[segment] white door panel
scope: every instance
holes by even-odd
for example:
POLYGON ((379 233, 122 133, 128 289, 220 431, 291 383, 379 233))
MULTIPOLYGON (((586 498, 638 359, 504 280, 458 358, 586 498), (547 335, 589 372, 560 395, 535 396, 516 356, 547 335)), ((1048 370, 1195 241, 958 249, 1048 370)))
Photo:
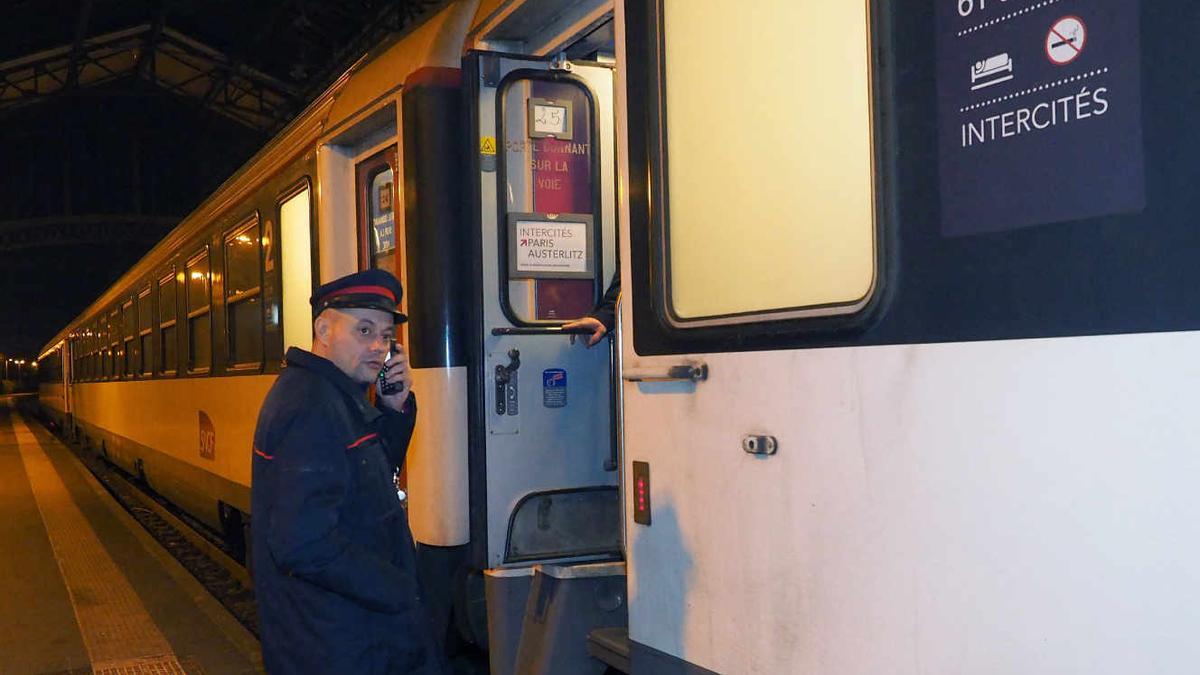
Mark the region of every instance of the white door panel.
MULTIPOLYGON (((1188 631, 1200 618, 1200 577, 1185 561, 1196 559, 1200 509, 1192 483, 1198 468, 1194 383, 1200 375, 1196 333, 703 355, 711 372, 692 392, 652 383, 624 384, 626 460, 650 462, 653 525, 627 523, 632 639, 722 673, 1184 672, 1200 655, 1188 631), (745 433, 771 433, 780 441, 777 455, 762 459, 740 449, 745 433)), ((638 358, 627 346, 626 363, 675 363, 679 358, 638 358)))

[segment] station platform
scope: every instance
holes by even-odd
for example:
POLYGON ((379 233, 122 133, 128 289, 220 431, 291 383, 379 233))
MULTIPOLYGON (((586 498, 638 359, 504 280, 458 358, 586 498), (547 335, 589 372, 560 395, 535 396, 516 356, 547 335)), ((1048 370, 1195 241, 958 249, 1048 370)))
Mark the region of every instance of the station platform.
POLYGON ((86 673, 131 675, 141 673, 234 674, 263 672, 258 642, 177 562, 119 506, 71 452, 37 422, 21 416, 9 397, 0 399, 0 580, 0 672, 6 675, 86 673))

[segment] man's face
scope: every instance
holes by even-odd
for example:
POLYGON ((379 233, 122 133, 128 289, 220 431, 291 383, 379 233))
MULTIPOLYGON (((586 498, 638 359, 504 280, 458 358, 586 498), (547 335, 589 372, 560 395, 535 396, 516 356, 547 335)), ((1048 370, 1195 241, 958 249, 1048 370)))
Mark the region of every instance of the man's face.
POLYGON ((366 385, 374 382, 385 361, 391 344, 396 334, 393 317, 390 313, 380 310, 360 308, 331 309, 321 312, 314 325, 315 330, 314 353, 328 359, 354 381, 366 385))

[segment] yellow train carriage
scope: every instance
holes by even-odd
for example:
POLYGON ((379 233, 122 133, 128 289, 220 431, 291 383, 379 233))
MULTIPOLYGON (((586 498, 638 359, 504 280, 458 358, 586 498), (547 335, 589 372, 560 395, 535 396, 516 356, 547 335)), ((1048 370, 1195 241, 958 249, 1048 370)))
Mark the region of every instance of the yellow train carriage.
MULTIPOLYGON (((65 425, 123 469, 144 479, 157 491, 212 527, 227 529, 242 522, 230 514, 249 513, 250 449, 257 411, 278 370, 287 346, 311 344, 308 298, 318 279, 349 273, 361 265, 357 225, 362 219, 354 198, 366 168, 386 177, 385 211, 395 212, 401 198, 396 189, 398 92, 408 78, 425 67, 456 67, 473 3, 455 3, 362 59, 55 338, 42 360, 58 353, 65 363, 63 382, 41 387, 42 407, 59 415, 65 425), (376 118, 370 134, 355 133, 362 116, 376 118)), ((403 278, 402 258, 392 255, 392 271, 403 278)))

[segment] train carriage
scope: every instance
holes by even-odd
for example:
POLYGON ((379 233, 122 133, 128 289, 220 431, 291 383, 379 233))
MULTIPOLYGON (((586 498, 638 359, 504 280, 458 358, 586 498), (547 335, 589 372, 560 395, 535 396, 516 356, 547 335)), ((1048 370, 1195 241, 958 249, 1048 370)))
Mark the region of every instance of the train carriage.
POLYGON ((406 343, 422 408, 406 472, 407 508, 439 624, 490 650, 492 672, 902 673, 947 672, 1187 672, 1200 654, 1190 637, 1200 593, 1189 536, 1200 509, 1192 494, 1198 273, 1191 178, 1197 137, 1188 119, 1195 71, 1184 51, 1200 18, 1180 2, 944 0, 934 3, 642 0, 457 0, 366 56, 49 344, 42 359, 63 363, 61 382, 43 387, 43 402, 72 431, 198 517, 234 536, 255 521, 248 509, 250 430, 286 346, 310 346, 308 296, 317 284, 368 266, 390 269, 405 283, 406 343), (561 324, 592 310, 617 270, 624 292, 615 339, 591 350, 570 343, 561 324))

